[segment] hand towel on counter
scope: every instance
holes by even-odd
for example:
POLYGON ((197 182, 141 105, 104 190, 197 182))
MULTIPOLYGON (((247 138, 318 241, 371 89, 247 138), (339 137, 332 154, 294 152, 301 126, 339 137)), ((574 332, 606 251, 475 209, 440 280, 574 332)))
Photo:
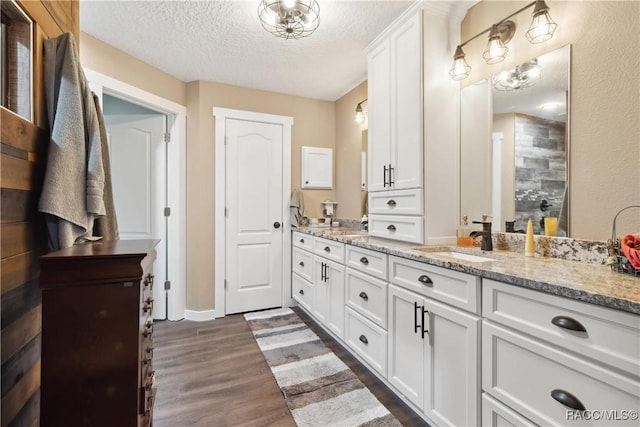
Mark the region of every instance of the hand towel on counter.
POLYGON ((49 233, 49 247, 53 250, 71 246, 75 243, 90 240, 98 240, 92 234, 95 217, 105 214, 104 195, 104 171, 98 118, 93 97, 78 59, 75 42, 72 33, 67 33, 58 37, 44 41, 44 76, 45 94, 50 132, 50 137, 46 170, 42 193, 39 203, 39 210, 47 214, 47 225, 49 233))
POLYGON ((305 218, 305 214, 303 194, 301 190, 296 188, 292 191, 290 201, 290 219, 291 225, 297 226, 302 226, 305 218))

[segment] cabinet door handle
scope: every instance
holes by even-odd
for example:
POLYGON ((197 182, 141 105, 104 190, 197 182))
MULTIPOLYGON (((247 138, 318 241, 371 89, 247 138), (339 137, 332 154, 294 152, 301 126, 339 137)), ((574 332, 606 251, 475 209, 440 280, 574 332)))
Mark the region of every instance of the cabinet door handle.
POLYGON ((426 334, 430 333, 428 329, 425 329, 425 313, 428 317, 429 313, 429 311, 424 309, 424 306, 422 309, 421 322, 422 320, 421 337, 423 340, 426 334))
POLYGON ((301 267, 305 267, 303 266, 305 265, 303 261, 300 261, 299 264, 301 267))
POLYGON ((360 335, 359 338, 359 340, 363 343, 368 345, 368 340, 365 335, 360 335))
POLYGON ((385 165, 383 165, 383 187, 386 188, 387 184, 386 176, 387 174, 387 166, 385 165))
POLYGON ((298 241, 302 244, 304 244, 305 240, 302 238, 298 241))
POLYGON ((585 327, 578 321, 572 318, 564 316, 555 316, 551 321, 551 323, 561 328, 569 330, 582 332, 586 332, 585 327))
POLYGON ((420 327, 420 325, 418 322, 418 310, 422 308, 415 300, 414 302, 414 333, 416 333, 417 334, 420 327))
POLYGON ((421 275, 418 279, 419 282, 426 285, 432 285, 433 283, 433 281, 426 275, 421 275))
POLYGON ((391 224, 392 225, 387 226, 387 230, 392 231, 396 231, 396 229, 395 225, 391 224))
POLYGON ((300 289, 299 292, 301 295, 304 295, 304 290, 302 289, 300 289))
POLYGON ((396 204, 395 200, 391 199, 392 200, 388 200, 387 205, 391 207, 395 207, 396 205, 396 204))
POLYGON ((329 246, 325 246, 324 249, 325 252, 330 253, 331 249, 329 246))
POLYGON ((368 301, 368 296, 364 291, 360 293, 359 296, 361 298, 365 301, 368 301))
POLYGON ((323 263, 321 263, 321 281, 324 281, 325 279, 325 264, 323 263))
POLYGON ((585 406, 582 403, 579 399, 572 394, 564 390, 559 389, 555 389, 551 391, 551 397, 555 400, 567 407, 577 410, 582 411, 586 410, 585 406))
POLYGON ((369 263, 368 259, 366 257, 362 257, 361 259, 360 257, 360 262, 365 265, 368 265, 369 263))
POLYGON ((395 183, 392 179, 392 171, 393 171, 396 169, 391 167, 393 166, 390 163, 389 165, 389 187, 390 187, 395 183))

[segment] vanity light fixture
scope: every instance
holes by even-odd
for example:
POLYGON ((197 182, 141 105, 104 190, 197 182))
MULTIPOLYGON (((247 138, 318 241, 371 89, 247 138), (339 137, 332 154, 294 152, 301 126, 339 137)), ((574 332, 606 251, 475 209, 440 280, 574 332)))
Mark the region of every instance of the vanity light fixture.
POLYGON ((456 51, 454 57, 454 63, 449 73, 454 80, 461 80, 465 78, 469 75, 471 68, 468 64, 465 59, 465 55, 462 49, 462 46, 457 46, 456 51))
POLYGON ((482 56, 488 64, 495 64, 504 60, 509 49, 506 45, 511 39, 515 31, 515 23, 509 19, 523 11, 534 6, 533 16, 531 25, 526 34, 526 38, 532 43, 540 43, 550 39, 553 35, 558 25, 551 19, 548 13, 549 9, 544 0, 537 0, 530 3, 488 28, 479 33, 457 46, 454 56, 454 61, 449 73, 454 80, 461 80, 465 78, 470 74, 471 68, 465 60, 465 55, 462 49, 466 44, 484 34, 489 33, 489 38, 487 46, 482 56))
POLYGON ((355 119, 356 123, 360 123, 359 124, 363 123, 366 119, 365 113, 363 112, 362 105, 364 102, 368 100, 368 98, 367 98, 357 104, 355 111, 356 112, 355 119))
POLYGON ((287 39, 297 39, 309 36, 318 28, 320 22, 319 15, 319 6, 316 0, 261 0, 258 6, 258 15, 263 28, 275 36, 287 39))
MULTIPOLYGON (((498 25, 493 25, 490 33, 487 47, 483 53, 483 57, 487 64, 495 64, 504 60, 509 49, 505 45, 502 40, 498 29, 498 25)), ((506 22, 512 22, 511 20, 506 22)))

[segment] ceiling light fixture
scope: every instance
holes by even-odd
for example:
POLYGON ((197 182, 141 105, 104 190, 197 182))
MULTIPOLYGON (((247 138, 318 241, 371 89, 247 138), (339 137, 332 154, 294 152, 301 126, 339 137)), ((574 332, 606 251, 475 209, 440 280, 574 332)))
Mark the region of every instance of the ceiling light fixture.
POLYGON ((513 69, 502 72, 492 77, 493 86, 498 90, 505 91, 512 91, 521 90, 532 86, 540 80, 542 76, 542 70, 538 63, 537 59, 535 58, 517 66, 513 69))
POLYGON ((532 43, 540 43, 550 39, 553 35, 558 25, 551 19, 548 13, 549 9, 544 0, 537 0, 532 2, 464 42, 457 46, 454 56, 454 61, 449 73, 454 80, 461 80, 465 78, 470 74, 471 68, 465 60, 465 55, 462 49, 466 44, 484 34, 489 33, 489 38, 487 47, 483 53, 483 57, 488 64, 495 64, 500 62, 505 59, 508 49, 506 45, 512 38, 515 31, 515 23, 509 19, 523 11, 534 6, 533 16, 531 25, 526 34, 526 38, 532 43))
POLYGON ((297 39, 309 36, 318 28, 320 22, 319 15, 319 6, 316 0, 262 0, 258 7, 258 15, 264 29, 271 33, 275 36, 287 39, 297 39))
POLYGON ((368 98, 367 98, 357 104, 356 110, 355 121, 360 124, 364 122, 366 118, 364 111, 363 113, 362 105, 364 102, 368 100, 368 98))

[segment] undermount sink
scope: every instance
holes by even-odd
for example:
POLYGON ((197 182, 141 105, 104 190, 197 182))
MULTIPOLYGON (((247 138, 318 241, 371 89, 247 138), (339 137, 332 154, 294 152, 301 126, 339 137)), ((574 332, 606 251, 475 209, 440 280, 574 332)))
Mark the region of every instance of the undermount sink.
POLYGON ((461 260, 465 261, 474 262, 486 262, 495 261, 495 259, 487 257, 480 256, 463 253, 459 252, 447 251, 445 252, 432 252, 433 255, 436 255, 450 257, 461 260))
POLYGON ((425 250, 425 248, 413 248, 419 250, 426 252, 431 255, 439 256, 448 257, 464 261, 473 262, 487 262, 496 261, 496 259, 488 257, 481 256, 469 254, 461 252, 451 251, 443 251, 425 250))

